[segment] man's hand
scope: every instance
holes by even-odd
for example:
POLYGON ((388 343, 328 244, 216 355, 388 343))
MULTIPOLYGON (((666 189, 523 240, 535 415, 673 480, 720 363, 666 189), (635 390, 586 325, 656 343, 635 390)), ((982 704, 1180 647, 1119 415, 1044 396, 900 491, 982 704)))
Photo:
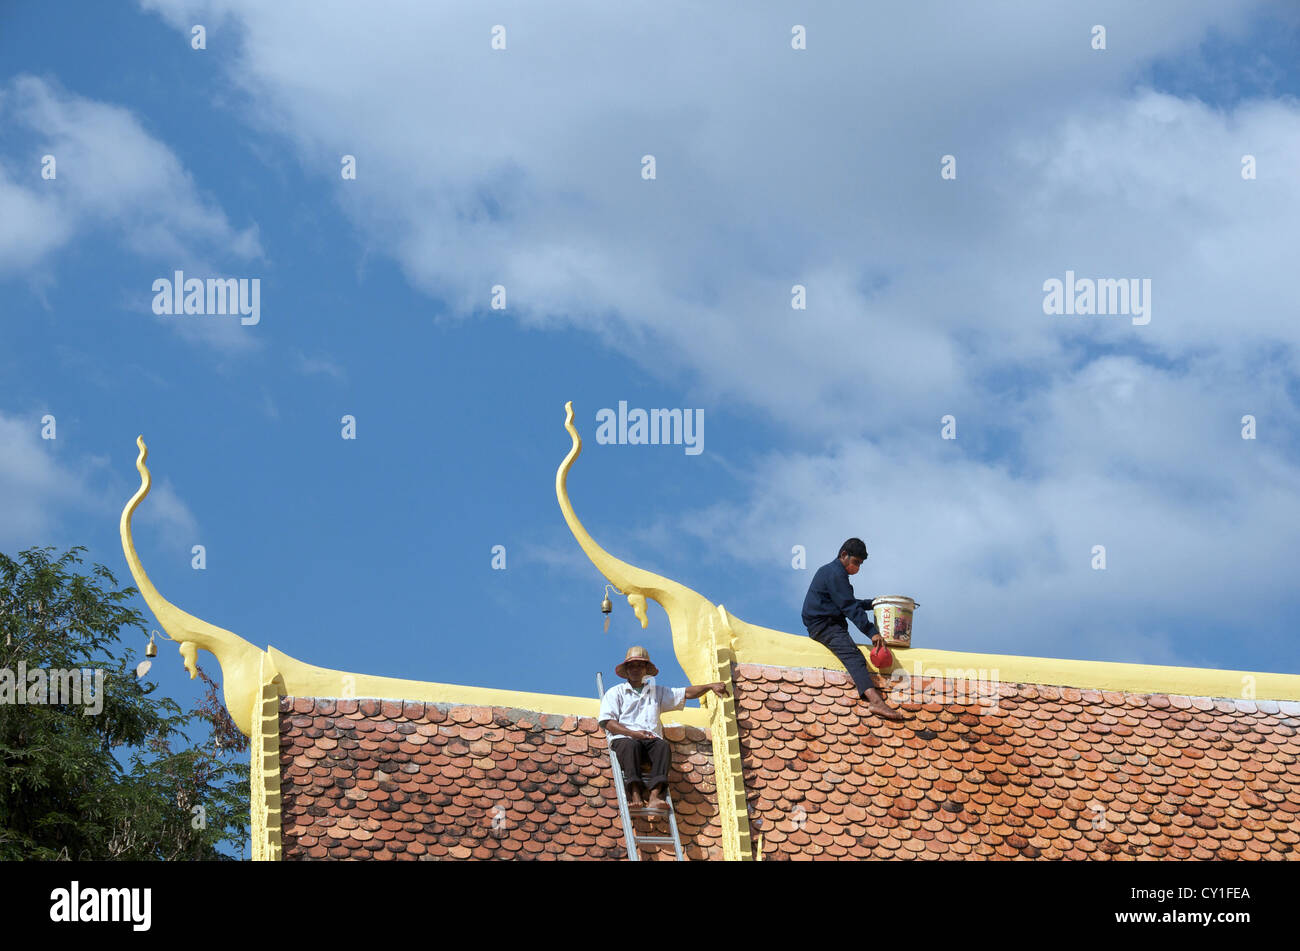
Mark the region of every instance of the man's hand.
POLYGON ((728 696, 726 685, 720 681, 707 684, 692 685, 685 688, 685 699, 695 699, 711 691, 720 696, 728 696))
POLYGON ((642 740, 650 740, 659 738, 653 732, 645 730, 638 730, 627 727, 615 720, 610 719, 608 720, 599 722, 598 725, 602 726, 617 737, 625 736, 631 738, 642 740))

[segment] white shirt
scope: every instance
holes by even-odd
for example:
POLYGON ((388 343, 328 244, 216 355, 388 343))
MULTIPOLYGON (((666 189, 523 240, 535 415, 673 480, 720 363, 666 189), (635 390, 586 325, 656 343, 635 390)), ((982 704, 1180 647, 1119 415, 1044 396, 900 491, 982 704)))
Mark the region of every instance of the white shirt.
MULTIPOLYGON (((655 685, 643 684, 639 690, 626 682, 608 689, 602 699, 598 719, 599 724, 611 719, 632 730, 648 730, 662 739, 663 735, 660 723, 660 711, 683 709, 686 701, 686 688, 668 688, 655 685)), ((623 734, 614 734, 606 730, 607 743, 619 738, 623 734)))

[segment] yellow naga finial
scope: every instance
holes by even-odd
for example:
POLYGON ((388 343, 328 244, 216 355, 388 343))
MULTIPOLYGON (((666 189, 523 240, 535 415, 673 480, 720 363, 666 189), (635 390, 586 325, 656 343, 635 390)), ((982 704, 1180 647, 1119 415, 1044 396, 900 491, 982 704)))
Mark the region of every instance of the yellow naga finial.
POLYGON ((734 647, 737 636, 743 634, 747 644, 764 645, 785 640, 787 647, 802 646, 803 639, 775 630, 750 625, 730 615, 725 609, 684 585, 616 558, 596 543, 576 516, 567 491, 567 474, 581 452, 582 440, 574 425, 573 407, 571 400, 565 404, 565 427, 571 437, 572 446, 557 471, 556 488, 560 508, 572 533, 592 563, 610 583, 626 596, 643 628, 647 626, 646 598, 660 604, 668 615, 676 657, 693 683, 712 681, 716 662, 716 649, 734 647))
MULTIPOLYGON (((610 583, 626 596, 643 628, 648 625, 646 598, 660 604, 668 615, 676 658, 692 684, 720 681, 734 687, 731 670, 741 638, 761 648, 783 642, 801 648, 794 636, 744 623, 687 586, 629 564, 611 555, 596 543, 577 518, 567 493, 567 474, 581 452, 581 439, 574 425, 572 402, 566 403, 565 427, 573 442, 556 475, 556 493, 567 525, 593 564, 610 583)), ((734 690, 722 700, 706 693, 700 702, 710 710, 715 776, 724 855, 728 860, 746 860, 752 857, 734 690)))
POLYGON ((142 484, 123 509, 120 526, 121 539, 127 562, 141 594, 168 636, 180 645, 179 649, 192 679, 196 674, 196 653, 200 648, 212 652, 221 664, 224 700, 234 723, 250 739, 259 729, 259 718, 274 716, 276 696, 365 698, 398 698, 412 701, 506 706, 590 716, 596 711, 590 698, 561 697, 526 692, 412 680, 335 670, 305 663, 269 645, 264 651, 235 633, 196 617, 172 604, 160 594, 146 574, 132 539, 132 515, 151 489, 151 478, 146 462, 148 451, 142 435, 137 441, 140 452, 136 463, 142 484))
POLYGON ((196 654, 200 647, 217 656, 223 671, 223 689, 227 708, 236 724, 245 735, 249 735, 253 701, 259 690, 259 667, 264 652, 238 635, 194 616, 174 605, 161 595, 146 574, 133 542, 131 522, 135 510, 151 489, 151 476, 146 465, 148 451, 142 435, 136 439, 139 450, 136 466, 141 476, 141 485, 126 505, 121 516, 120 531, 124 552, 131 572, 144 599, 169 637, 180 644, 179 649, 192 680, 197 674, 196 654))

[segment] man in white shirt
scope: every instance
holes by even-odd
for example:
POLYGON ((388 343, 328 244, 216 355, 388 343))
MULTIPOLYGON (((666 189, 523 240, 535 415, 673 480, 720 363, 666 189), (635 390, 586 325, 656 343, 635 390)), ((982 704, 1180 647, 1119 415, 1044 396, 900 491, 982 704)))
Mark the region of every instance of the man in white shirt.
POLYGON ((728 696, 726 685, 721 682, 677 688, 668 688, 643 684, 644 677, 658 675, 658 669, 650 660, 648 652, 644 647, 632 646, 628 651, 624 661, 615 668, 615 673, 629 682, 607 689, 602 699, 597 723, 606 730, 606 738, 619 761, 630 804, 646 799, 646 788, 650 790, 647 808, 653 812, 666 813, 667 805, 664 797, 671 758, 671 745, 663 738, 660 717, 661 711, 683 709, 686 700, 696 698, 711 690, 719 696, 728 696), (642 779, 641 765, 646 762, 651 764, 650 774, 642 779))

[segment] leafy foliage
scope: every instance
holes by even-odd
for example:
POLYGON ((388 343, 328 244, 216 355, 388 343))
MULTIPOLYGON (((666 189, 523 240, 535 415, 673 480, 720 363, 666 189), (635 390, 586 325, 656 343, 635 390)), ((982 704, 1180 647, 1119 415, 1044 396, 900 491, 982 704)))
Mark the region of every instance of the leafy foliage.
POLYGON ((14 560, 0 553, 0 668, 15 678, 21 662, 28 669, 103 669, 102 695, 93 706, 83 694, 81 705, 0 703, 0 859, 129 860, 226 859, 243 853, 249 818, 247 744, 216 695, 217 685, 199 669, 207 691, 203 700, 187 713, 171 698, 154 695, 157 686, 138 677, 120 635, 133 627, 145 632, 144 615, 125 604, 138 592, 132 587, 115 591, 117 581, 108 569, 97 564, 89 576, 75 572, 83 547, 75 547, 52 561, 53 548, 31 548, 14 560), (103 700, 100 713, 86 714, 103 700))

